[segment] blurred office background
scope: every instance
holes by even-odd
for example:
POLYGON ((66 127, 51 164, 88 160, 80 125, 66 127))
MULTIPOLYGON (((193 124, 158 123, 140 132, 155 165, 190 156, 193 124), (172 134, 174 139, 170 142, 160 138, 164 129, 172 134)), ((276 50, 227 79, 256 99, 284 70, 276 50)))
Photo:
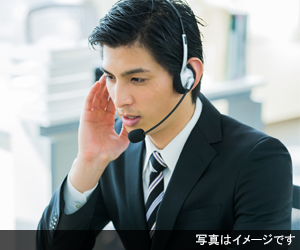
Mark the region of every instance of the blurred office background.
MULTIPOLYGON (((53 193, 66 175, 77 153, 77 133, 79 117, 85 97, 95 78, 95 69, 101 64, 99 52, 88 48, 87 37, 115 0, 59 0, 55 1, 37 0, 0 0, 0 187, 2 200, 0 229, 36 229, 39 220, 53 193)), ((188 0, 197 15, 205 20, 206 26, 202 28, 205 59, 205 72, 202 84, 202 91, 216 106, 222 112, 280 139, 287 147, 292 156, 294 171, 294 183, 300 185, 300 0, 188 0)))

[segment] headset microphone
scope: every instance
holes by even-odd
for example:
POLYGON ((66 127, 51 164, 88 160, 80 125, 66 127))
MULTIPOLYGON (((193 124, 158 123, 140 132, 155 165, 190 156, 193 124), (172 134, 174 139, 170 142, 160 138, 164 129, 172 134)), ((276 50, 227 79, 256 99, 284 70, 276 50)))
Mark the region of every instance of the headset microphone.
POLYGON ((129 142, 135 143, 139 142, 143 140, 144 140, 145 136, 144 130, 142 129, 136 129, 134 130, 130 132, 129 131, 128 138, 131 141, 129 142))
POLYGON ((182 29, 183 55, 183 61, 181 70, 180 75, 174 75, 174 87, 177 92, 183 94, 183 95, 177 104, 169 114, 155 126, 145 132, 144 131, 143 129, 136 129, 132 131, 128 134, 128 138, 132 143, 136 143, 141 141, 144 140, 146 134, 148 133, 157 127, 162 123, 175 111, 192 87, 194 83, 194 72, 190 66, 188 65, 187 67, 187 58, 188 54, 187 39, 185 34, 183 25, 180 14, 173 4, 168 0, 166 0, 172 7, 176 13, 179 18, 181 25, 182 29))

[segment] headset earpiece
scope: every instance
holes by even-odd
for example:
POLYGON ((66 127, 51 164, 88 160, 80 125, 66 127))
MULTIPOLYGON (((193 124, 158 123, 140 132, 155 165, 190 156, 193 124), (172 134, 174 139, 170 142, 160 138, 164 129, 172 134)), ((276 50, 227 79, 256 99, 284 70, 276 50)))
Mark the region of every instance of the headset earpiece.
POLYGON ((185 90, 190 90, 192 87, 194 83, 195 79, 195 72, 193 68, 189 65, 187 65, 185 71, 184 69, 183 73, 174 75, 174 81, 173 79, 175 89, 178 93, 183 94, 187 91, 185 90))
POLYGON ((174 87, 177 92, 181 94, 184 94, 186 91, 187 90, 183 87, 180 74, 174 74, 174 80, 173 78, 174 87))
POLYGON ((190 81, 189 90, 193 87, 195 80, 196 76, 195 72, 193 68, 189 63, 187 66, 187 70, 189 71, 188 74, 188 80, 190 81))
POLYGON ((181 78, 182 84, 185 90, 190 90, 192 87, 194 83, 195 79, 194 72, 193 68, 189 65, 187 65, 183 73, 181 73, 181 78))

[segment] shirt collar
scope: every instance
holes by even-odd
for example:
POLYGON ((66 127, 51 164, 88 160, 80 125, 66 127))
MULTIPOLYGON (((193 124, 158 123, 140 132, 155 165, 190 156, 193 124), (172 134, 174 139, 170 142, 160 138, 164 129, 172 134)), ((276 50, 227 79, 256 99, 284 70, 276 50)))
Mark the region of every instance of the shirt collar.
MULTIPOLYGON (((199 98, 197 98, 196 103, 196 107, 193 115, 189 122, 186 125, 179 133, 165 148, 161 150, 157 149, 148 136, 147 134, 145 140, 145 144, 146 152, 144 162, 148 162, 150 157, 153 152, 154 151, 155 151, 159 152, 167 165, 171 172, 173 172, 179 157, 184 146, 190 134, 197 122, 200 117, 202 110, 202 103, 199 98)), ((143 172, 146 170, 147 164, 144 164, 144 167, 143 172)))

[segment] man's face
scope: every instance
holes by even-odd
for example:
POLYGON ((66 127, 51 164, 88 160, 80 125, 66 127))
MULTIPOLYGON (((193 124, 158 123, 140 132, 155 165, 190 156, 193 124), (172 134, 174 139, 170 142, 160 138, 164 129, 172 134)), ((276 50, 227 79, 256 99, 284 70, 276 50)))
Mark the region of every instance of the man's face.
MULTIPOLYGON (((141 47, 135 45, 130 47, 123 46, 114 48, 103 45, 103 60, 102 67, 106 76, 106 83, 108 91, 115 105, 118 114, 121 118, 125 127, 128 132, 140 128, 146 131, 161 121, 175 106, 182 95, 177 93, 173 88, 173 77, 160 65, 159 65, 147 51, 141 47)), ((157 128, 149 133, 149 135, 163 135, 166 129, 176 130, 177 123, 180 123, 180 117, 182 112, 179 108, 162 124, 157 128)))

